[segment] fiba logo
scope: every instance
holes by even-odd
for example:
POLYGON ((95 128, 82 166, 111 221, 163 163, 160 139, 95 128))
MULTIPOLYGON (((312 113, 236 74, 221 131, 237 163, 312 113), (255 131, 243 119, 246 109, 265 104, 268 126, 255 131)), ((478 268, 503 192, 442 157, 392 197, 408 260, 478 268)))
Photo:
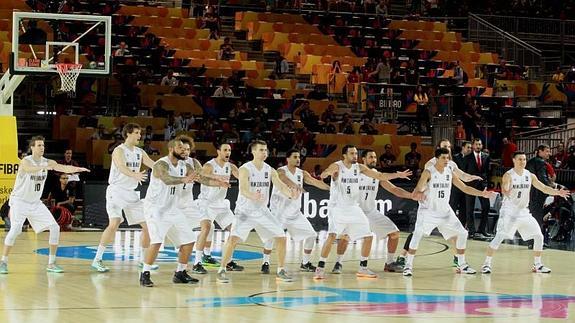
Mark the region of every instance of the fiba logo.
POLYGON ((1 173, 9 175, 16 174, 18 171, 19 164, 0 164, 0 171, 1 173))

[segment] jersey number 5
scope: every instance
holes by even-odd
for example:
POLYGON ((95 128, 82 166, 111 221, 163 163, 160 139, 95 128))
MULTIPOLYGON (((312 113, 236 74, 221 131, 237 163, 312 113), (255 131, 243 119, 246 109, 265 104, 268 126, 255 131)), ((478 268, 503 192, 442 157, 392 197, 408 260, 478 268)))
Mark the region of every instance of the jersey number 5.
POLYGON ((350 186, 347 186, 347 191, 346 189, 347 194, 351 194, 351 191, 350 186))

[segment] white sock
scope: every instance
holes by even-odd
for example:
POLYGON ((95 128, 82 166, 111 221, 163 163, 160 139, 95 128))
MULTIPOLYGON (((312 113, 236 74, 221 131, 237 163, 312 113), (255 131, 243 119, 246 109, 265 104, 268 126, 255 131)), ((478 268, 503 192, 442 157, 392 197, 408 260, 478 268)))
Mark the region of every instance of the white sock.
POLYGON ((277 270, 278 275, 283 269, 284 271, 284 267, 278 267, 277 270))
POLYGON ((340 255, 338 254, 336 258, 336 262, 341 263, 342 263, 343 257, 345 255, 340 255))
POLYGON ((491 265, 492 261, 492 257, 490 256, 486 256, 484 264, 489 265, 491 265))
POLYGON ((211 256, 211 247, 208 248, 207 246, 205 249, 204 247, 203 254, 207 256, 211 256))
POLYGON ((195 252, 194 265, 200 264, 202 261, 203 255, 203 251, 201 250, 196 250, 195 252))
POLYGON ((142 272, 151 271, 151 269, 152 265, 149 265, 145 263, 143 263, 142 272))
POLYGON ((466 264, 465 255, 463 254, 457 254, 458 264, 460 266, 464 264, 466 264))
POLYGON ((180 272, 187 269, 187 264, 178 263, 177 266, 177 270, 175 271, 180 272))
POLYGON ((222 266, 218 269, 218 273, 225 272, 226 271, 225 267, 222 267, 222 266))
POLYGON ((360 259, 360 261, 364 261, 368 260, 368 257, 361 256, 360 259))
POLYGON ((268 262, 266 263, 270 264, 270 254, 263 254, 263 263, 264 263, 268 262))
POLYGON ((98 261, 102 260, 103 256, 103 254, 105 251, 106 247, 102 245, 98 245, 97 251, 95 256, 94 261, 98 261))
POLYGON ((2 256, 1 261, 7 263, 8 261, 8 256, 2 256))
POLYGON ((386 263, 389 264, 393 263, 395 260, 395 253, 388 252, 387 254, 387 258, 386 263))
POLYGON ((408 268, 412 268, 413 266, 414 255, 408 253, 406 257, 406 263, 405 267, 408 268))
POLYGON ((48 264, 50 264, 50 265, 55 263, 56 259, 56 255, 50 254, 49 257, 48 264))
POLYGON ((539 257, 534 257, 534 264, 538 265, 541 264, 542 264, 540 255, 539 257))
POLYGON ((302 259, 302 264, 306 264, 310 262, 311 254, 308 254, 304 253, 302 259))

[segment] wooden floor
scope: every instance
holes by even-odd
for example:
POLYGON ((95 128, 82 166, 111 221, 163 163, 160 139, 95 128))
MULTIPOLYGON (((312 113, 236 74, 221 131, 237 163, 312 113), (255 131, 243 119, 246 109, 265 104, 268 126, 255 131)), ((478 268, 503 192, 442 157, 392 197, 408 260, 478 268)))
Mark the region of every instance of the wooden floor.
MULTIPOLYGON (((162 253, 160 269, 151 276, 157 286, 153 288, 139 288, 137 262, 129 259, 132 246, 125 244, 125 234, 118 235, 119 239, 105 256, 116 259, 105 261, 112 269, 110 273, 101 274, 91 271, 89 265, 99 237, 99 232, 63 233, 61 252, 67 255, 57 259, 67 272, 62 274, 45 273, 47 233, 37 235, 29 231, 20 235, 9 261, 10 274, 0 276, 0 322, 211 322, 383 322, 423 321, 428 322, 528 322, 575 321, 575 252, 546 249, 543 256, 544 263, 554 270, 550 275, 530 273, 531 252, 525 247, 504 244, 494 258, 494 273, 489 276, 479 274, 472 276, 456 275, 452 266, 452 249, 436 236, 421 242, 420 253, 415 259, 414 277, 406 278, 394 273, 383 273, 384 242, 375 245, 370 267, 381 275, 377 280, 356 279, 355 272, 358 264, 360 244, 352 246, 346 254, 343 275, 328 275, 326 280, 318 283, 311 278, 313 274, 297 272, 301 246, 290 244, 288 253, 290 269, 297 281, 291 283, 277 283, 273 275, 260 275, 259 240, 252 232, 248 243, 241 245, 237 254, 240 263, 247 266, 246 271, 231 274, 232 283, 225 285, 215 284, 215 268, 201 278, 199 285, 174 285, 170 279, 175 266, 174 250, 165 249, 162 253)), ((487 243, 470 240, 467 259, 476 269, 480 269, 487 243)), ((318 252, 314 251, 313 263, 317 263, 318 252)), ((329 270, 333 265, 333 255, 327 265, 329 270)), ((272 256, 274 271, 276 261, 272 256)))

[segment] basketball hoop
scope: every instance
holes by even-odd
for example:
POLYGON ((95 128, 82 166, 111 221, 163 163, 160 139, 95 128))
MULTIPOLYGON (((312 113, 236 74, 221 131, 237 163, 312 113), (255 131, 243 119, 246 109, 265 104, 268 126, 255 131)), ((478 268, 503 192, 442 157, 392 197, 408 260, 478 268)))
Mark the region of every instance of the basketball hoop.
POLYGON ((67 64, 61 63, 63 64, 57 63, 59 64, 55 64, 57 70, 60 76, 61 80, 61 91, 70 93, 71 92, 75 92, 76 84, 77 79, 83 66, 82 64, 67 64))

